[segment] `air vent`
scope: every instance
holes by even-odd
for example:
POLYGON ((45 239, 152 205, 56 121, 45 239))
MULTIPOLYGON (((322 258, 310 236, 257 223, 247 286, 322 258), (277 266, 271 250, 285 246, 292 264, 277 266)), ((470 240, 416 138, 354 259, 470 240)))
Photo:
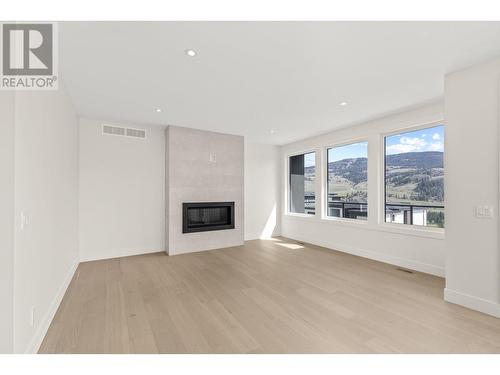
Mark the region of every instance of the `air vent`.
POLYGON ((126 136, 140 138, 144 138, 146 137, 146 133, 145 130, 127 128, 126 131, 126 136))
POLYGON ((412 274, 413 274, 413 271, 407 269, 401 268, 397 267, 399 268, 396 268, 396 270, 407 273, 412 274))
POLYGON ((146 131, 142 129, 127 128, 103 124, 102 127, 102 133, 105 134, 112 135, 129 137, 145 139, 146 137, 146 131))
POLYGON ((125 128, 107 125, 103 125, 102 132, 103 130, 103 134, 118 135, 125 136, 125 128))

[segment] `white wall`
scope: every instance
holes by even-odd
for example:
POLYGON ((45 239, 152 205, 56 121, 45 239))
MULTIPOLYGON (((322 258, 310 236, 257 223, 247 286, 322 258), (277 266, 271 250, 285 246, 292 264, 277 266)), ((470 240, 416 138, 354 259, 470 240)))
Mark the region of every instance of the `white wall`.
POLYGON ((368 222, 322 219, 320 209, 323 205, 323 191, 326 184, 326 168, 317 167, 316 190, 319 200, 316 204, 316 215, 309 217, 289 215, 285 213, 287 197, 285 193, 282 202, 282 236, 307 242, 432 274, 444 275, 445 253, 444 234, 439 232, 383 222, 383 134, 414 126, 443 120, 443 103, 437 103, 361 124, 290 144, 282 147, 282 161, 283 165, 282 180, 284 193, 287 185, 286 162, 288 155, 305 151, 316 150, 316 165, 320 167, 326 152, 325 147, 352 141, 367 140, 369 144, 368 149, 368 222))
POLYGON ((244 235, 244 139, 240 136, 210 132, 174 126, 170 126, 166 129, 168 176, 167 195, 168 207, 167 216, 168 236, 167 250, 169 255, 243 245, 244 235), (235 229, 190 233, 182 233, 182 202, 224 202, 229 201, 234 202, 235 229), (215 156, 215 160, 210 159, 215 156))
POLYGON ((445 80, 446 153, 445 158, 446 218, 447 222, 446 237, 446 282, 445 299, 500 317, 500 298, 499 213, 499 113, 500 103, 499 92, 500 58, 499 59, 448 75, 445 80), (491 206, 495 216, 491 219, 483 219, 475 217, 476 206, 491 206))
POLYGON ((278 146, 268 145, 245 142, 244 184, 245 190, 245 212, 244 216, 245 228, 244 240, 249 240, 261 238, 268 238, 279 235, 281 231, 280 225, 281 219, 281 148, 278 146))
POLYGON ((15 222, 14 309, 14 352, 35 352, 41 342, 78 263, 77 234, 78 144, 77 119, 73 108, 61 84, 58 91, 21 91, 16 93, 15 104, 15 222), (23 212, 26 216, 27 223, 22 230, 20 217, 23 212), (32 310, 34 308, 34 324, 32 325, 32 310))
POLYGON ((13 349, 13 286, 14 244, 14 92, 0 91, 0 124, 1 128, 0 145, 0 302, 0 353, 10 353, 13 349))
POLYGON ((109 135, 103 135, 101 128, 103 121, 84 119, 80 119, 79 182, 79 248, 81 261, 125 256, 165 250, 165 147, 164 128, 133 125, 129 127, 145 129, 147 133, 146 139, 142 139, 109 135))
MULTIPOLYGON (((169 176, 163 170, 165 163, 165 142, 162 128, 131 125, 131 127, 148 129, 148 137, 145 141, 119 137, 103 136, 101 132, 102 121, 80 119, 80 256, 82 260, 98 259, 130 255, 164 250, 168 233, 163 213, 167 208, 164 193, 158 193, 166 184, 160 180, 169 176)), ((280 147, 276 146, 251 143, 246 143, 244 155, 245 159, 245 217, 244 222, 245 240, 268 237, 280 234, 280 203, 281 185, 280 164, 281 160, 280 147)))

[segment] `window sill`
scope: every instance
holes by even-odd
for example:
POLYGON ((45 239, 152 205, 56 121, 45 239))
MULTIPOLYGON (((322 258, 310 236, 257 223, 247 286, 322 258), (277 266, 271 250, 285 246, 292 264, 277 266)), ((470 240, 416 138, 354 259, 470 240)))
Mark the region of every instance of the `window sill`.
POLYGON ((286 211, 285 216, 296 218, 305 219, 315 219, 316 217, 316 215, 307 214, 293 213, 287 212, 286 211))
POLYGON ((325 216, 321 218, 323 219, 322 220, 326 222, 331 222, 337 224, 345 225, 350 226, 357 227, 361 226, 362 227, 367 227, 368 225, 368 221, 366 220, 351 219, 347 218, 342 218, 325 216))
POLYGON ((416 226, 410 227, 409 225, 393 223, 386 223, 370 224, 368 221, 352 219, 329 217, 324 217, 318 218, 314 215, 301 214, 285 213, 285 217, 296 219, 309 221, 309 222, 313 221, 327 225, 335 225, 346 226, 359 229, 391 233, 400 235, 434 239, 441 240, 445 240, 445 230, 438 228, 426 228, 426 229, 415 227, 416 226))
POLYGON ((387 232, 420 237, 431 238, 435 239, 444 240, 445 238, 445 230, 440 228, 424 228, 407 224, 389 223, 379 223, 378 226, 379 230, 387 232))

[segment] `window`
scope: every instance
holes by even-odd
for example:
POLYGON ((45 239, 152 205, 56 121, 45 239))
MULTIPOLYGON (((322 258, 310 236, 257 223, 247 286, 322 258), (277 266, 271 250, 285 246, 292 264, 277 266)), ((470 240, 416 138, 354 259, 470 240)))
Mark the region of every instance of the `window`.
POLYGON ((367 212, 368 208, 367 201, 367 142, 361 142, 327 149, 327 216, 354 219, 367 220, 367 212))
POLYGON ((308 214, 315 215, 315 152, 308 153, 292 156, 289 159, 289 212, 294 213, 308 214))
POLYGON ((433 127, 385 137, 385 222, 444 228, 444 167, 443 163, 444 147, 444 127, 442 125, 433 127))

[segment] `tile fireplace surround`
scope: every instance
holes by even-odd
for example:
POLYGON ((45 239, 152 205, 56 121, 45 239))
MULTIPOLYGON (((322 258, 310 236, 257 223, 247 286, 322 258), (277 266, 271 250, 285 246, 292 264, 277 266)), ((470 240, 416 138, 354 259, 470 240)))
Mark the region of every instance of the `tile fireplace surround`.
POLYGON ((172 126, 168 126, 166 132, 166 252, 171 255, 243 245, 243 197, 244 175, 244 137, 172 126), (228 202, 234 202, 234 227, 220 230, 183 233, 183 204, 188 202, 201 203, 228 202))

